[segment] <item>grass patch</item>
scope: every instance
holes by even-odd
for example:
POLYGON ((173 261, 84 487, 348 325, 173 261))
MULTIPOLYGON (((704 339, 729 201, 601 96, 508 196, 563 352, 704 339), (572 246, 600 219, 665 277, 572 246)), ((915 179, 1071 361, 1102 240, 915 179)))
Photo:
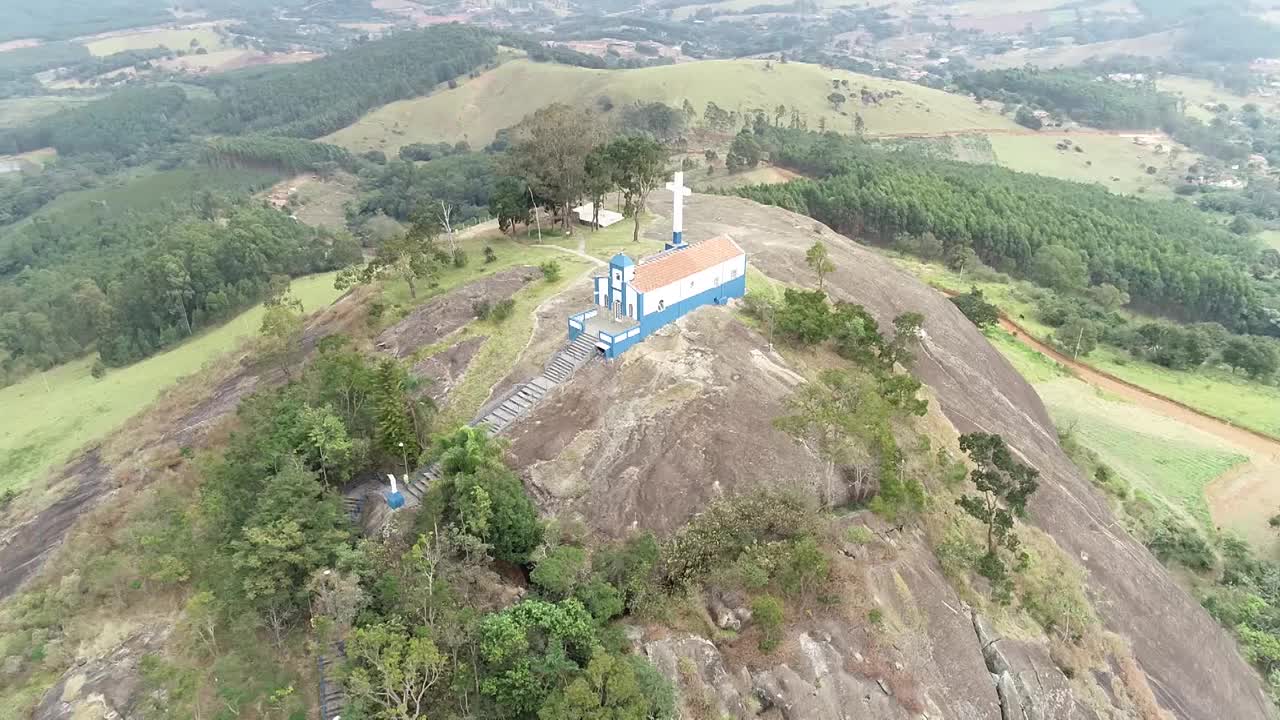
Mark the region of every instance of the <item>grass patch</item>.
MULTIPOLYGON (((1185 170, 1199 158, 1185 147, 1174 163, 1169 152, 1156 153, 1154 145, 1137 145, 1132 138, 1102 135, 1046 134, 1034 135, 989 135, 990 141, 999 165, 1017 171, 1031 173, 1084 183, 1099 184, 1116 193, 1169 198, 1173 196, 1172 183, 1185 175, 1185 170), (1063 141, 1071 141, 1072 149, 1060 150, 1056 147, 1063 141), (1154 175, 1146 173, 1149 166, 1157 168, 1154 175), (1082 147, 1085 152, 1075 152, 1074 146, 1082 147)), ((1164 141, 1166 150, 1173 145, 1172 141, 1164 141)))
MULTIPOLYGON (((101 380, 91 377, 92 356, 67 363, 0 390, 0 406, 6 410, 0 417, 0 491, 24 488, 67 459, 79 448, 100 440, 151 403, 172 384, 201 369, 210 360, 236 347, 241 341, 256 334, 261 320, 262 307, 244 312, 228 322, 170 350, 124 368, 112 370, 101 380)), ((325 307, 341 294, 334 289, 332 272, 295 280, 292 288, 309 312, 325 307)))
POLYGON ((824 117, 828 130, 854 132, 854 112, 862 114, 869 134, 954 131, 1017 127, 1011 120, 964 97, 911 84, 801 63, 772 64, 768 70, 764 61, 748 60, 703 61, 632 70, 595 70, 515 59, 462 84, 457 89, 440 91, 429 96, 392 103, 364 116, 358 122, 322 139, 355 151, 378 149, 393 155, 403 145, 418 142, 455 142, 466 139, 474 148, 487 144, 498 130, 514 125, 539 106, 558 102, 591 107, 604 96, 620 109, 637 100, 664 102, 679 107, 687 98, 701 115, 709 100, 728 110, 748 111, 759 108, 771 113, 780 103, 799 110, 813 128, 824 117), (847 80, 851 88, 841 91, 856 98, 863 86, 874 92, 898 91, 903 94, 868 107, 851 100, 842 112, 834 109, 826 98, 832 91, 832 79, 847 80), (528 88, 538 87, 536 105, 529 102, 528 88))
POLYGON ((12 98, 0 100, 0 129, 5 129, 18 127, 51 115, 61 110, 82 105, 97 100, 101 96, 83 95, 70 96, 46 95, 44 96, 12 98))
POLYGON ((1162 91, 1179 95, 1186 101, 1186 114, 1206 122, 1211 121, 1217 114, 1203 106, 1223 103, 1229 106, 1232 111, 1237 111, 1245 104, 1254 103, 1267 113, 1272 114, 1280 110, 1280 98, 1273 96, 1268 97, 1255 94, 1240 96, 1218 86, 1209 80, 1167 74, 1156 81, 1157 88, 1162 91))
POLYGON ((1210 482, 1247 458, 1214 438, 1156 413, 1105 397, 1083 382, 1071 378, 1037 384, 1037 390, 1061 432, 1069 434, 1133 484, 1209 529, 1213 528, 1204 489, 1210 482))
POLYGON ((175 51, 181 50, 194 51, 198 46, 210 51, 223 49, 222 37, 209 27, 202 28, 149 30, 118 35, 86 42, 85 46, 93 55, 101 57, 129 50, 139 50, 163 47, 175 51))
MULTIPOLYGON (((458 342, 478 335, 486 338, 471 362, 461 383, 451 392, 448 405, 441 414, 439 425, 446 428, 471 421, 479 411, 493 388, 512 368, 532 336, 535 326, 534 312, 540 304, 578 281, 583 271, 595 266, 585 260, 569 255, 554 258, 567 270, 557 281, 536 280, 513 296, 514 304, 512 315, 504 321, 481 321, 471 323, 460 332, 458 342)), ((555 251, 543 249, 544 255, 553 255, 555 251)))
POLYGON ((1019 373, 1030 383, 1038 384, 1070 376, 1067 368, 1017 340, 1011 333, 997 327, 989 329, 985 334, 991 344, 1005 356, 1019 373))
POLYGON ((1280 231, 1276 230, 1264 230, 1259 234, 1259 238, 1266 246, 1280 250, 1280 231))

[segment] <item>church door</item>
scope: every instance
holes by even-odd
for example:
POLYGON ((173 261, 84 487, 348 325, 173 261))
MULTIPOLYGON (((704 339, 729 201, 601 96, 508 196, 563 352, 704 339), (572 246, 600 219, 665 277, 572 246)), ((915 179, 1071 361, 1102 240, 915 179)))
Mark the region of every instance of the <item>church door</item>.
POLYGON ((615 320, 620 318, 622 305, 621 300, 615 300, 614 307, 614 316, 615 320))
POLYGON ((627 307, 627 317, 634 319, 634 305, 629 303, 627 307))

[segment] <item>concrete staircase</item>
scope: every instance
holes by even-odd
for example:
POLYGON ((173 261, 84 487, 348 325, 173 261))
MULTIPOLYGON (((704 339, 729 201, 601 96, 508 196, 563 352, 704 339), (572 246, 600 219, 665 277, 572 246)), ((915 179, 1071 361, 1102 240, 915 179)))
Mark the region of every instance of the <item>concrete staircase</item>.
POLYGON ((528 412, 551 390, 570 379, 577 369, 598 355, 593 341, 584 334, 567 345, 551 359, 542 374, 525 384, 518 387, 503 400, 491 406, 487 412, 483 412, 476 426, 484 428, 494 435, 499 434, 518 418, 528 412))
POLYGON ((345 652, 344 643, 340 641, 332 641, 325 654, 321 654, 317 660, 319 684, 320 712, 320 720, 332 720, 339 717, 345 705, 345 691, 341 684, 335 680, 337 668, 345 659, 345 652))
MULTIPOLYGON (((584 334, 565 346, 550 360, 542 374, 517 387, 500 400, 489 404, 472 424, 485 429, 492 435, 499 435, 517 419, 531 410, 554 388, 570 379, 577 370, 598 356, 594 342, 584 334)), ((405 509, 420 505, 430 484, 440 477, 439 466, 434 464, 415 471, 400 489, 405 499, 405 509)), ((363 510, 366 496, 369 492, 382 493, 387 491, 387 486, 379 482, 370 482, 349 489, 343 499, 344 509, 354 522, 359 522, 363 510)))

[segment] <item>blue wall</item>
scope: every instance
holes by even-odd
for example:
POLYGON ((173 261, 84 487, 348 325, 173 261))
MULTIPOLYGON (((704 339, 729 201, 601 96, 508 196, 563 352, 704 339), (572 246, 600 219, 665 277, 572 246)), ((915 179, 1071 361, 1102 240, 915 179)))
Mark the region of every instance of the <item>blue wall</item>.
POLYGON ((640 337, 644 337, 704 305, 713 304, 724 304, 728 299, 744 297, 746 290, 746 279, 744 275, 679 302, 661 311, 645 315, 641 319, 641 330, 640 337))

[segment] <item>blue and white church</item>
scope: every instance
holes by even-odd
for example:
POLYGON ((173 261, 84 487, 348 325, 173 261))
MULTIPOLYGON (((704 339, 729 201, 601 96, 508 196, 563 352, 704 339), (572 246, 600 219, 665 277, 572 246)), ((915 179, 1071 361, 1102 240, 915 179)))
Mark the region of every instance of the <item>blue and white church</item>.
POLYGON ((610 260, 607 273, 594 277, 594 307, 570 316, 568 322, 569 338, 572 342, 585 333, 606 357, 614 358, 655 331, 704 305, 727 303, 730 299, 743 297, 746 290, 746 253, 732 238, 722 235, 694 243, 686 243, 683 231, 683 203, 692 191, 683 184, 683 172, 678 172, 666 188, 674 194, 672 240, 660 252, 638 261, 620 252, 610 260))

